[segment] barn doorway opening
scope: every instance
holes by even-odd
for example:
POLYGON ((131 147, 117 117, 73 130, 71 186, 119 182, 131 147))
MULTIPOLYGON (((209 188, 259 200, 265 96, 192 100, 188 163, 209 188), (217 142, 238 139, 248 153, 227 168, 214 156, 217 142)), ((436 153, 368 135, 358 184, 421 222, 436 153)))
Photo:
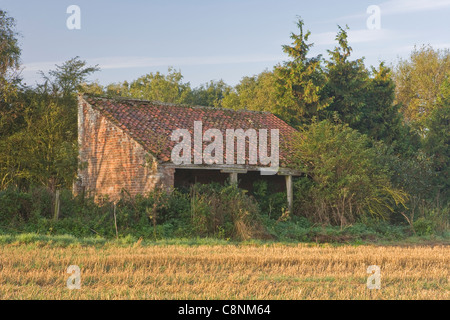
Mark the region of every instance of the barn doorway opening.
POLYGON ((224 184, 230 176, 225 173, 221 173, 220 170, 200 169, 176 169, 174 176, 174 187, 180 189, 189 189, 193 184, 198 183, 205 184, 214 183, 224 184))
POLYGON ((238 175, 238 184, 239 188, 246 190, 251 194, 253 193, 253 188, 256 182, 265 181, 269 187, 270 192, 286 192, 286 187, 285 180, 284 176, 276 175, 261 175, 259 171, 248 171, 247 173, 238 175))
MULTIPOLYGON (((176 169, 174 177, 174 187, 180 189, 189 189, 191 185, 198 183, 205 184, 214 183, 225 184, 226 181, 230 181, 230 174, 221 172, 221 170, 201 169, 176 169)), ((272 192, 286 192, 286 184, 284 176, 276 175, 261 175, 259 171, 248 171, 245 173, 239 173, 237 177, 239 188, 246 190, 251 194, 255 183, 259 181, 264 181, 269 185, 272 192)))

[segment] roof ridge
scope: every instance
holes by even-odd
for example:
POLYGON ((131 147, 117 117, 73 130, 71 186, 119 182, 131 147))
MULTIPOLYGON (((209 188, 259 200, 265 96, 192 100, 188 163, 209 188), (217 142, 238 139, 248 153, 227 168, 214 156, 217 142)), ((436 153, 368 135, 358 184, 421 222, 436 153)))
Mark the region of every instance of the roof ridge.
POLYGON ((267 111, 262 111, 243 109, 237 109, 239 110, 234 109, 218 107, 214 107, 197 105, 183 104, 169 103, 156 100, 147 100, 134 98, 124 97, 116 96, 118 97, 111 97, 103 95, 88 94, 84 93, 79 95, 84 99, 87 97, 96 99, 100 99, 114 101, 125 101, 145 103, 149 103, 158 105, 162 106, 185 107, 193 108, 198 109, 204 109, 215 110, 230 111, 242 113, 246 112, 258 114, 274 114, 267 111))

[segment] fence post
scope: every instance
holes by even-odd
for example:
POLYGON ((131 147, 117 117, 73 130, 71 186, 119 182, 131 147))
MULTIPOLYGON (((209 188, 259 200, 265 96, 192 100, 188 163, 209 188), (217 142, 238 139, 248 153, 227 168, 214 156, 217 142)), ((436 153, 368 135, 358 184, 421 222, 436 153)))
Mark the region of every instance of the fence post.
POLYGON ((116 239, 118 239, 118 229, 117 225, 116 212, 116 202, 114 202, 114 207, 113 211, 114 217, 114 221, 116 233, 116 239))
POLYGON ((60 190, 56 190, 55 197, 54 214, 54 219, 56 222, 59 218, 60 210, 60 190))

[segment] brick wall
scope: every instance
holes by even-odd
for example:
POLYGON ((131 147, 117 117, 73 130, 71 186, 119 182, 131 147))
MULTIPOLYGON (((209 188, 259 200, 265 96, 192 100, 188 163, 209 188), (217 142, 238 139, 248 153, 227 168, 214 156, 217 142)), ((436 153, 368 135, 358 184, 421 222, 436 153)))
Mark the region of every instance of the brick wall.
POLYGON ((84 189, 88 194, 101 195, 108 195, 110 200, 114 200, 118 198, 122 189, 126 190, 133 196, 137 194, 144 194, 159 186, 169 189, 173 187, 174 181, 174 169, 165 167, 156 163, 151 155, 145 151, 141 145, 132 139, 121 129, 117 127, 103 116, 80 97, 78 107, 78 128, 79 162, 83 169, 78 169, 78 179, 74 186, 74 192, 77 193, 84 189))

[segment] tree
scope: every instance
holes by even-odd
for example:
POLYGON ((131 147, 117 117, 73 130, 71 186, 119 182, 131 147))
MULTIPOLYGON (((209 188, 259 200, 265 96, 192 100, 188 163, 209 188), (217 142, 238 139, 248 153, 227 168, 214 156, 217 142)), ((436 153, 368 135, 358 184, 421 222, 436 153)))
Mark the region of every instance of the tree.
POLYGON ((64 100, 60 97, 28 89, 24 94, 26 108, 24 114, 25 126, 20 130, 11 134, 0 141, 1 148, 5 151, 0 155, 0 179, 4 188, 10 185, 25 189, 34 184, 46 186, 53 191, 62 187, 70 187, 77 170, 77 131, 74 127, 73 117, 68 114, 67 107, 62 104, 64 100))
POLYGON ((447 197, 450 189, 450 72, 441 85, 440 92, 438 96, 434 107, 425 123, 427 130, 424 142, 424 148, 427 153, 433 157, 434 168, 436 177, 436 184, 438 188, 443 191, 447 197))
POLYGON ((110 96, 111 97, 117 96, 121 97, 125 97, 129 96, 129 85, 127 81, 125 81, 121 83, 113 83, 106 86, 106 95, 110 96))
POLYGON ((319 117, 323 119, 330 119, 336 116, 343 122, 359 132, 367 135, 376 141, 382 141, 394 147, 397 153, 410 155, 418 149, 418 137, 415 137, 408 126, 404 124, 402 116, 399 112, 400 106, 395 103, 395 84, 392 78, 392 71, 382 61, 377 68, 372 67, 371 72, 365 67, 363 58, 354 60, 350 60, 352 49, 348 43, 347 28, 339 28, 336 38, 338 44, 333 51, 329 51, 330 58, 326 63, 327 82, 325 88, 326 94, 333 100, 327 108, 321 111, 319 117))
POLYGON ((19 34, 15 30, 15 20, 4 11, 0 9, 0 137, 4 137, 13 131, 17 130, 23 122, 22 114, 23 108, 17 101, 17 97, 19 89, 20 80, 19 75, 19 66, 21 50, 18 41, 19 34))
POLYGON ((85 83, 88 76, 93 73, 100 70, 99 65, 91 66, 87 66, 87 62, 82 60, 77 56, 65 62, 60 67, 58 64, 54 70, 49 71, 49 76, 45 75, 41 70, 40 73, 45 81, 45 85, 50 85, 55 94, 60 94, 64 97, 70 96, 77 91, 82 83, 85 83))
POLYGON ((392 71, 382 61, 377 69, 372 66, 372 71, 366 91, 365 96, 365 103, 361 111, 363 116, 355 128, 377 141, 382 141, 393 148, 394 152, 404 158, 414 156, 420 146, 420 138, 410 125, 405 123, 403 115, 400 111, 400 105, 395 102, 395 83, 392 77, 392 71))
POLYGON ((330 118, 336 113, 343 122, 356 129, 362 126, 360 124, 363 118, 363 110, 365 106, 365 97, 369 81, 369 75, 367 69, 364 67, 364 59, 350 60, 352 49, 348 44, 348 36, 346 30, 339 26, 339 31, 336 37, 338 44, 333 51, 328 51, 330 58, 327 62, 327 82, 325 87, 326 95, 334 99, 327 108, 321 114, 321 118, 330 118))
POLYGON ((391 77, 391 71, 382 61, 377 69, 372 66, 372 77, 367 79, 368 83, 365 91, 364 98, 365 102, 361 109, 361 118, 356 127, 361 133, 365 133, 376 140, 382 140, 391 145, 401 134, 402 118, 399 112, 399 105, 394 104, 395 94, 395 85, 391 77))
POLYGON ((224 98, 223 105, 228 108, 235 109, 244 109, 258 111, 262 111, 275 112, 277 103, 276 101, 275 80, 274 73, 266 70, 259 74, 251 77, 244 77, 235 88, 235 91, 231 92, 224 98))
POLYGON ((406 120, 413 125, 420 134, 425 135, 426 120, 430 115, 435 107, 440 88, 446 76, 450 71, 450 50, 436 50, 429 46, 423 46, 419 48, 415 47, 408 60, 401 59, 396 68, 394 74, 394 78, 396 85, 396 99, 397 103, 401 104, 401 111, 404 115, 406 120))
POLYGON ((215 107, 222 107, 222 103, 225 96, 231 92, 232 88, 228 85, 222 80, 216 81, 211 80, 209 83, 203 84, 196 88, 192 90, 192 98, 191 103, 195 105, 215 107))
POLYGON ((12 131, 0 139, 0 146, 2 150, 0 154, 0 187, 4 188, 11 185, 25 189, 34 184, 44 185, 53 191, 63 187, 70 187, 77 171, 77 111, 76 88, 81 88, 81 83, 90 73, 95 71, 98 67, 86 67, 86 62, 75 58, 49 72, 51 77, 45 76, 42 72, 44 82, 35 88, 25 88, 21 91, 18 99, 23 107, 22 117, 23 124, 18 130, 12 131))
POLYGON ((331 103, 332 99, 324 95, 325 76, 321 64, 321 55, 309 59, 307 56, 312 45, 307 43, 310 35, 309 31, 303 32, 303 22, 300 18, 297 24, 299 30, 299 34, 291 33, 292 46, 284 45, 283 50, 292 60, 276 66, 274 71, 277 105, 277 113, 282 119, 295 126, 310 122, 311 118, 327 107, 331 103))
POLYGON ((104 87, 96 81, 97 82, 87 83, 81 83, 78 91, 86 94, 99 95, 103 95, 105 92, 104 87))
POLYGON ((61 100, 60 106, 67 112, 67 117, 71 118, 72 120, 71 130, 77 130, 76 124, 77 114, 77 103, 76 96, 77 92, 83 92, 87 89, 98 91, 98 84, 94 83, 88 83, 87 78, 92 74, 100 70, 99 65, 91 66, 87 66, 87 62, 77 56, 66 61, 61 65, 55 65, 55 69, 49 71, 47 76, 44 72, 39 71, 44 81, 43 83, 37 85, 36 92, 46 96, 50 95, 61 100))
POLYGON ((378 153, 371 140, 366 136, 351 128, 346 124, 334 123, 328 120, 318 122, 313 120, 311 124, 302 127, 292 145, 291 165, 307 175, 297 181, 297 210, 312 220, 324 224, 336 224, 342 226, 357 221, 368 214, 376 217, 387 218, 389 213, 393 211, 396 204, 404 204, 408 196, 401 190, 393 187, 385 167, 378 163, 378 153))
POLYGON ((182 82, 183 77, 180 71, 175 71, 173 68, 169 67, 167 75, 164 75, 159 72, 154 73, 150 73, 139 78, 131 83, 128 92, 129 96, 134 98, 155 101, 159 101, 169 103, 189 103, 191 100, 191 91, 190 84, 182 82))
POLYGON ((8 16, 7 12, 0 10, 0 76, 4 77, 9 71, 18 69, 21 50, 18 43, 18 34, 15 30, 15 22, 14 18, 8 16))

